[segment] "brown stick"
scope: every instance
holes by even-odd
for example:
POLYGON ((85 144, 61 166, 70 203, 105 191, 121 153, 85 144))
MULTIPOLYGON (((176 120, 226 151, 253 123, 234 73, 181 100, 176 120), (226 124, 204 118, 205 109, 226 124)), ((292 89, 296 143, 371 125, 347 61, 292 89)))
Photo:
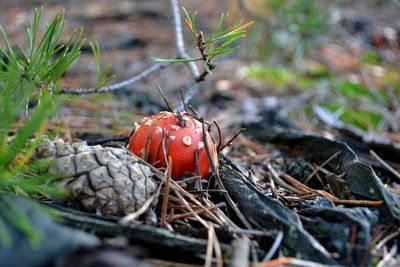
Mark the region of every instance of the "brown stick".
POLYGON ((213 243, 214 251, 216 258, 217 262, 216 266, 219 267, 223 267, 223 261, 221 248, 220 243, 218 239, 218 236, 216 235, 214 227, 212 229, 213 233, 214 231, 214 236, 213 243))
POLYGON ((171 64, 171 62, 163 62, 161 63, 157 63, 139 73, 131 78, 130 79, 113 84, 96 88, 97 87, 83 88, 65 88, 61 89, 60 93, 65 94, 79 95, 84 94, 102 93, 106 93, 116 91, 124 88, 128 86, 136 83, 143 79, 152 73, 171 64))
POLYGON ((304 182, 304 184, 307 184, 320 170, 322 168, 327 164, 338 156, 341 152, 339 151, 335 153, 319 166, 310 174, 304 182))
POLYGON ((172 161, 170 156, 168 156, 168 163, 166 171, 165 184, 163 199, 162 207, 161 222, 161 227, 165 227, 166 221, 169 195, 170 187, 171 172, 172 168, 172 161))
MULTIPOLYGON (((187 212, 187 213, 178 214, 173 216, 172 219, 173 220, 186 218, 192 216, 192 214, 191 212, 187 212)), ((206 207, 206 209, 211 211, 212 210, 225 206, 225 203, 220 203, 218 204, 206 207)), ((205 212, 205 210, 199 209, 198 208, 195 210, 195 214, 201 214, 205 212)))
POLYGON ((215 233, 213 228, 211 224, 209 228, 208 227, 208 232, 207 247, 205 260, 204 267, 211 267, 212 265, 213 246, 213 240, 215 237, 215 233))
POLYGON ((400 180, 400 173, 398 172, 394 169, 380 157, 372 150, 370 150, 370 154, 377 160, 390 172, 397 178, 400 180))
POLYGON ((245 128, 241 128, 233 135, 234 136, 230 138, 232 139, 230 139, 224 144, 219 148, 218 152, 219 152, 225 148, 225 147, 230 146, 231 146, 234 140, 239 136, 241 132, 246 130, 245 128))
MULTIPOLYGON (((202 124, 203 138, 204 143, 208 158, 211 168, 213 174, 222 190, 226 191, 225 187, 219 175, 219 173, 214 161, 211 152, 207 139, 207 133, 208 133, 205 128, 205 123, 203 117, 201 120, 202 124)), ((225 193, 224 195, 229 204, 241 221, 246 228, 251 229, 253 228, 246 218, 240 211, 228 193, 225 193)))
POLYGON ((282 178, 308 193, 315 193, 322 196, 326 197, 332 201, 336 204, 341 204, 359 206, 378 206, 382 205, 383 201, 381 200, 376 201, 362 200, 346 200, 338 199, 338 198, 323 190, 316 190, 309 187, 296 180, 296 179, 285 173, 282 173, 281 176, 282 178))
MULTIPOLYGON (((201 207, 209 217, 211 219, 216 223, 222 226, 224 226, 224 224, 216 215, 211 212, 203 205, 191 194, 189 193, 180 186, 176 181, 172 180, 170 180, 170 188, 175 191, 175 190, 179 193, 186 197, 195 204, 201 207)), ((158 179, 159 181, 163 181, 164 176, 162 172, 141 158, 135 155, 128 150, 126 150, 129 154, 133 156, 141 163, 149 167, 154 174, 154 177, 158 179)))
POLYGON ((328 265, 326 265, 315 262, 303 260, 289 257, 280 257, 280 258, 252 265, 252 267, 269 267, 288 266, 309 267, 328 267, 328 265))

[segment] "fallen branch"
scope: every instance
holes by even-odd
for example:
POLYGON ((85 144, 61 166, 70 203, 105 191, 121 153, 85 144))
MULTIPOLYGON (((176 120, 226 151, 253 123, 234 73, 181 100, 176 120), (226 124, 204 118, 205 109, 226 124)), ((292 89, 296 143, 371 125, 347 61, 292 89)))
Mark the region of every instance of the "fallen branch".
POLYGON ((378 161, 391 173, 398 179, 400 180, 400 173, 398 172, 387 163, 372 150, 370 150, 370 154, 378 161))
MULTIPOLYGON (((173 62, 158 62, 153 65, 130 78, 126 80, 113 84, 105 86, 98 87, 78 88, 62 88, 59 92, 63 94, 80 95, 84 94, 105 93, 113 92, 128 87, 126 86, 132 85, 142 80, 154 72, 165 67, 169 66, 173 62)), ((175 39, 177 54, 177 59, 185 59, 189 58, 185 49, 184 44, 182 32, 182 26, 181 22, 179 9, 178 5, 177 0, 171 0, 171 5, 173 18, 175 39)), ((186 62, 186 65, 190 70, 194 80, 198 81, 200 74, 198 69, 194 62, 186 62)), ((188 102, 191 98, 191 97, 186 97, 188 102)), ((193 91, 190 95, 194 95, 193 91)))
MULTIPOLYGON (((182 25, 181 21, 179 8, 177 0, 170 0, 172 12, 174 25, 175 44, 177 52, 177 58, 180 59, 188 59, 190 58, 187 53, 184 44, 183 36, 182 31, 182 25)), ((192 76, 193 76, 194 80, 198 80, 200 76, 199 70, 194 62, 187 62, 185 63, 191 72, 192 76)))
POLYGON ((276 259, 252 265, 252 267, 272 267, 285 266, 312 267, 328 267, 328 265, 322 264, 315 262, 298 259, 289 257, 281 257, 276 259))
POLYGON ((162 63, 157 63, 146 69, 129 79, 111 85, 99 87, 99 88, 94 87, 84 88, 65 88, 61 89, 60 93, 65 94, 79 95, 84 94, 102 93, 106 93, 116 91, 124 88, 128 86, 128 85, 132 85, 140 81, 148 76, 152 73, 167 66, 171 64, 170 62, 160 62, 162 63))
POLYGON ((379 206, 383 204, 382 200, 375 201, 363 200, 348 200, 340 199, 333 195, 323 190, 319 190, 313 189, 307 186, 296 180, 296 179, 285 173, 282 173, 280 176, 285 180, 295 186, 299 189, 304 191, 304 193, 312 193, 318 195, 323 196, 329 199, 336 204, 354 205, 357 206, 379 206))

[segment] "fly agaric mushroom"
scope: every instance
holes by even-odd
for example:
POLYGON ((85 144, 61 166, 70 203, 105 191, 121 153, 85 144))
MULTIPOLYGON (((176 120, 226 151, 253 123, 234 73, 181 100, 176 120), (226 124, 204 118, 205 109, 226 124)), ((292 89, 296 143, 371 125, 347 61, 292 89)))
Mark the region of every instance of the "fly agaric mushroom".
MULTIPOLYGON (((153 164, 157 167, 165 167, 166 158, 171 158, 172 165, 171 176, 175 180, 180 178, 186 174, 196 174, 198 172, 202 178, 206 178, 210 172, 211 168, 204 142, 203 129, 202 123, 187 113, 174 113, 165 111, 144 119, 137 125, 129 141, 128 149, 138 156, 153 164), (167 157, 164 154, 164 149, 167 153, 167 157)), ((216 147, 209 133, 206 136, 207 143, 211 153, 211 159, 216 166, 218 163, 216 147)))

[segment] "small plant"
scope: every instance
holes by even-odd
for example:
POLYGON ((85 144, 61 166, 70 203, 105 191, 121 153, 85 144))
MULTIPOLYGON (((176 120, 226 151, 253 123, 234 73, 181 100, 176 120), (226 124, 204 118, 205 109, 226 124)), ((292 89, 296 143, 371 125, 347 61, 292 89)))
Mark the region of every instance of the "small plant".
MULTIPOLYGON (((5 44, 5 48, 0 47, 0 192, 11 191, 20 195, 24 195, 37 193, 42 194, 55 194, 61 192, 54 187, 49 186, 48 182, 52 177, 48 175, 37 175, 37 171, 44 167, 47 163, 30 162, 30 158, 39 144, 46 129, 47 122, 54 113, 60 99, 57 94, 57 89, 60 85, 60 79, 67 69, 79 55, 84 41, 81 37, 82 30, 74 32, 65 44, 60 45, 60 40, 64 27, 64 14, 59 12, 47 26, 39 39, 39 28, 43 14, 43 9, 35 9, 33 20, 27 30, 27 38, 28 42, 26 50, 21 47, 17 49, 12 47, 4 29, 0 25, 0 31, 5 44), (13 126, 18 122, 23 122, 23 126, 19 128, 13 126), (31 104, 35 108, 27 108, 31 104)), ((30 226, 29 222, 23 212, 12 203, 7 203, 0 198, 0 210, 15 227, 28 236, 33 246, 39 245, 40 237, 30 226)), ((0 223, 0 245, 10 245, 10 239, 5 229, 5 225, 0 223)))
POLYGON ((27 192, 35 192, 33 185, 37 179, 32 177, 28 179, 19 179, 26 175, 29 168, 26 164, 40 141, 40 137, 45 131, 47 121, 54 112, 58 99, 53 90, 59 85, 62 76, 66 70, 79 55, 83 42, 81 38, 81 31, 73 33, 68 42, 63 45, 59 45, 60 38, 64 27, 64 13, 58 13, 47 27, 40 41, 37 41, 39 33, 39 26, 43 12, 41 9, 34 12, 34 18, 30 26, 27 30, 28 46, 26 50, 20 49, 21 53, 19 57, 11 46, 4 29, 0 28, 7 49, 0 48, 2 59, 0 59, 0 118, 0 174, 0 189, 11 189, 16 186, 27 192), (24 126, 14 132, 13 127, 22 117, 27 117, 24 126), (30 102, 36 106, 32 109, 27 109, 30 102), (31 142, 34 136, 39 137, 31 142))
POLYGON ((100 46, 98 42, 92 43, 94 42, 90 42, 90 44, 95 61, 96 65, 96 70, 98 78, 98 82, 96 86, 98 88, 102 87, 110 82, 114 79, 115 79, 115 75, 109 75, 111 65, 107 64, 104 68, 104 70, 101 66, 101 55, 100 46))
POLYGON ((197 58, 173 59, 166 59, 154 57, 152 59, 157 62, 188 62, 203 61, 203 65, 205 72, 203 76, 212 72, 216 65, 213 60, 218 56, 231 53, 237 50, 240 46, 234 46, 234 44, 244 37, 246 33, 246 29, 255 22, 253 21, 244 24, 243 20, 240 20, 229 27, 224 29, 225 23, 227 18, 227 14, 222 14, 220 19, 213 34, 208 38, 205 37, 202 31, 198 30, 196 26, 196 22, 197 12, 193 12, 191 17, 185 8, 183 7, 186 25, 187 25, 193 35, 195 44, 201 56, 197 58))

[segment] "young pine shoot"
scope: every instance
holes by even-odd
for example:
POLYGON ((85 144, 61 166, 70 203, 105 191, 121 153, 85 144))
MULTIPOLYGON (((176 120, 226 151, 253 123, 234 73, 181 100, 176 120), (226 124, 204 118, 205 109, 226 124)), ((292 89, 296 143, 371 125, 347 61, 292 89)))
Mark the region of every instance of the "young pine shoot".
POLYGON ((153 57, 152 60, 158 62, 192 62, 203 61, 204 70, 210 74, 215 67, 215 63, 213 60, 218 56, 235 52, 240 47, 236 43, 246 35, 246 29, 255 21, 251 21, 245 24, 242 19, 227 28, 224 28, 228 14, 222 14, 214 32, 207 39, 204 35, 203 32, 197 29, 196 22, 197 12, 193 12, 191 16, 189 14, 187 10, 183 7, 186 25, 187 25, 194 38, 194 41, 201 57, 196 58, 187 58, 183 59, 179 58, 175 59, 168 59, 153 57))

